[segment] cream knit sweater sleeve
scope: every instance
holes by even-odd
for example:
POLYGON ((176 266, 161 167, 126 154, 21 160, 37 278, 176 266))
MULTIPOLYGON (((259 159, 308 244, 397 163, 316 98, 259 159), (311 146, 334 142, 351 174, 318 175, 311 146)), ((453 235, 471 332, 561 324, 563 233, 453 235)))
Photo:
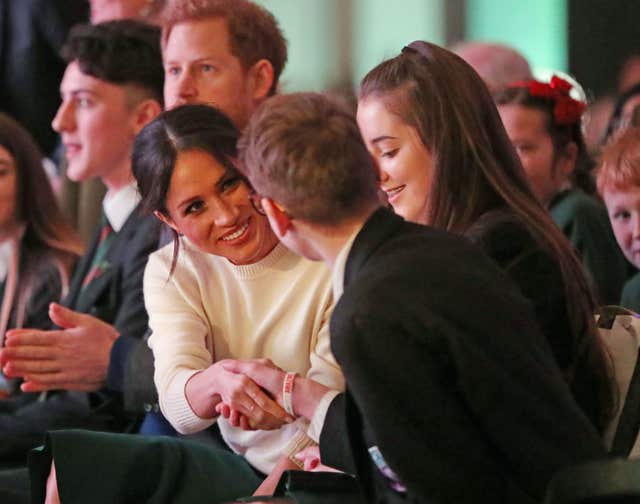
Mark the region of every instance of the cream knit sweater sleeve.
POLYGON ((205 342, 210 331, 209 324, 201 303, 196 302, 200 297, 197 291, 197 282, 176 282, 175 275, 189 274, 189 268, 179 268, 170 279, 171 247, 164 248, 150 256, 145 272, 144 284, 145 304, 150 317, 150 327, 153 333, 148 342, 154 353, 155 365, 154 381, 159 392, 160 406, 165 416, 179 433, 186 434, 200 431, 214 423, 215 419, 202 419, 195 414, 189 405, 184 390, 187 382, 195 373, 212 365, 213 357, 205 342), (197 292, 187 292, 191 288, 197 292))

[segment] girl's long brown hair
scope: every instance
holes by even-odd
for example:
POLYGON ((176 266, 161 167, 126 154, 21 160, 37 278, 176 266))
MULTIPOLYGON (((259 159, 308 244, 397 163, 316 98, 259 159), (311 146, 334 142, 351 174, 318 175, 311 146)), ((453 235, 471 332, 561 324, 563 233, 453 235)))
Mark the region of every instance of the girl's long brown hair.
POLYGON ((416 129, 423 143, 434 158, 432 185, 427 197, 427 214, 424 221, 437 228, 460 234, 467 232, 482 215, 492 210, 507 210, 526 226, 538 244, 556 260, 561 271, 572 334, 572 361, 564 372, 578 402, 584 407, 596 398, 598 408, 593 420, 599 430, 603 431, 615 408, 617 400, 613 386, 611 364, 596 327, 594 319, 596 304, 580 262, 566 238, 554 224, 548 213, 537 201, 528 185, 521 163, 507 135, 488 89, 472 68, 456 55, 433 44, 415 41, 399 55, 380 64, 366 75, 361 84, 359 99, 375 98, 382 100, 388 110, 416 129), (596 389, 584 390, 584 383, 595 384, 596 389), (574 376, 586 378, 583 383, 578 383, 574 376))
POLYGON ((28 132, 8 115, 0 113, 0 144, 13 156, 15 163, 17 188, 16 195, 16 218, 24 227, 24 233, 22 237, 17 289, 14 299, 14 304, 18 309, 14 314, 14 320, 23 320, 28 301, 44 264, 51 263, 59 270, 62 291, 66 290, 74 262, 83 251, 83 246, 75 231, 64 217, 58 205, 48 178, 43 167, 43 157, 37 145, 28 132))

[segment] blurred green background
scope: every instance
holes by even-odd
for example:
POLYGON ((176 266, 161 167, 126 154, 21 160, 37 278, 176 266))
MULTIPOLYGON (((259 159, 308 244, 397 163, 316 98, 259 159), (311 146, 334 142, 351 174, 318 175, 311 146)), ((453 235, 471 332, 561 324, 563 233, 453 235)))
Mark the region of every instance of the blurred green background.
POLYGON ((348 92, 367 71, 384 59, 397 54, 403 45, 417 38, 447 46, 460 40, 476 40, 505 43, 521 51, 529 60, 533 70, 559 70, 571 73, 594 94, 606 92, 615 86, 616 73, 627 54, 640 51, 637 41, 637 21, 640 17, 640 0, 288 0, 257 0, 277 17, 289 41, 290 59, 282 81, 284 91, 334 89, 348 92))

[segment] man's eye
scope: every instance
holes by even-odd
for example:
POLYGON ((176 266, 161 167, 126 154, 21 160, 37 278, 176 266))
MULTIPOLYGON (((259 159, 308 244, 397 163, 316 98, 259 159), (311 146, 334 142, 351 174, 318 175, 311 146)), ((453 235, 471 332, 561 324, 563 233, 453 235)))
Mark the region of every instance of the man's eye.
POLYGON ((165 71, 165 72, 167 75, 176 76, 180 74, 180 68, 178 67, 167 67, 165 71))
POLYGON ((630 217, 630 213, 626 211, 619 211, 615 213, 613 217, 616 220, 625 220, 629 218, 630 217))
POLYGON ((213 65, 207 64, 202 64, 201 68, 202 72, 207 73, 213 72, 215 71, 215 67, 213 65))
POLYGON ((76 102, 79 107, 84 108, 90 107, 92 103, 89 99, 80 97, 78 98, 77 98, 76 102))

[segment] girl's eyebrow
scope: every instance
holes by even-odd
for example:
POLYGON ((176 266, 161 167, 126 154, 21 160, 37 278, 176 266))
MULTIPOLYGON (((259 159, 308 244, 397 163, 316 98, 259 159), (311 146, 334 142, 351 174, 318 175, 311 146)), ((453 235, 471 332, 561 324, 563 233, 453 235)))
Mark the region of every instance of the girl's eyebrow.
POLYGON ((398 138, 390 135, 382 135, 375 138, 370 142, 373 144, 375 144, 385 140, 392 140, 398 138))

